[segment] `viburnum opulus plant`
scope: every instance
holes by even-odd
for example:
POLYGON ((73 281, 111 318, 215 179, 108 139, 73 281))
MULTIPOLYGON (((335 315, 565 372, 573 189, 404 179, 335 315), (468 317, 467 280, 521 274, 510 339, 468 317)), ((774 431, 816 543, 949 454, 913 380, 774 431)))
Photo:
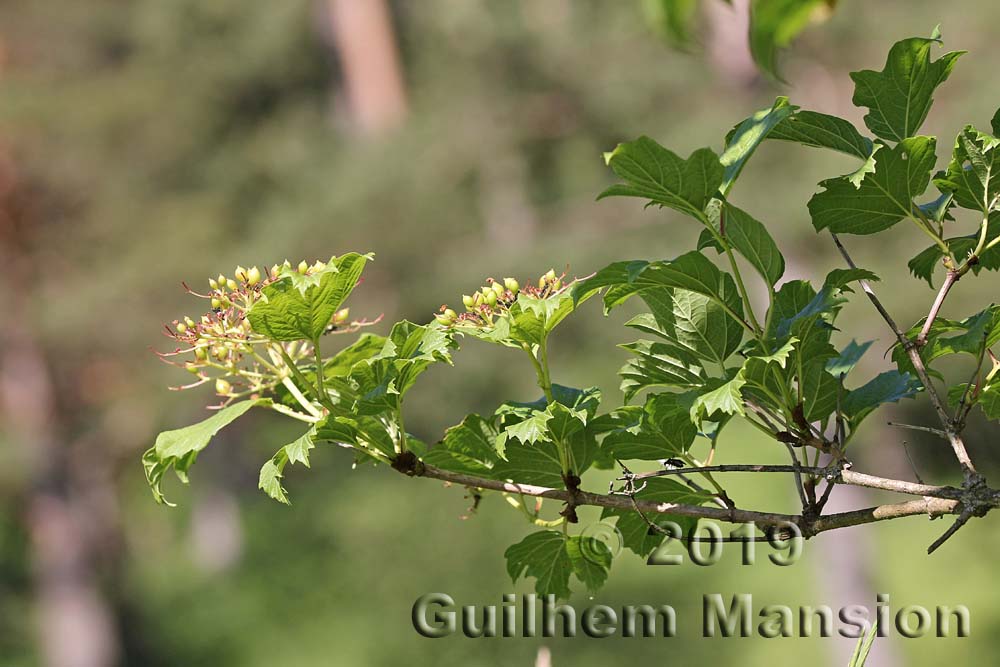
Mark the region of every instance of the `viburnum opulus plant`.
POLYGON ((535 577, 538 592, 567 596, 571 574, 593 591, 606 580, 613 552, 578 524, 577 506, 599 506, 617 525, 626 548, 644 557, 701 519, 750 524, 777 539, 912 515, 958 515, 932 551, 966 522, 1000 505, 1000 492, 990 489, 968 456, 962 433, 971 410, 1000 420, 1000 365, 990 348, 1000 339, 1000 308, 992 305, 961 320, 939 317, 940 307, 962 277, 1000 268, 1000 112, 988 134, 969 126, 961 130, 945 167, 937 172, 936 139, 918 134, 937 87, 947 79, 961 52, 931 58, 940 37, 903 39, 892 47, 883 71, 856 71, 854 103, 870 109, 864 120, 872 139, 844 119, 798 108, 782 98, 729 131, 721 155, 703 147, 684 159, 645 137, 618 146, 605 159, 620 181, 600 195, 633 197, 680 212, 702 228, 697 248, 668 260, 616 262, 580 280, 549 271, 533 282, 492 278, 455 308, 444 306, 427 325, 398 321, 383 336, 359 331, 374 322, 351 319, 345 306, 370 256, 350 253, 318 263, 244 269, 209 281, 209 313, 167 326, 179 346, 167 358, 195 374, 193 386, 213 382, 220 401, 214 416, 190 427, 162 433, 142 458, 155 498, 164 503, 160 480, 171 467, 183 481, 199 453, 219 430, 254 407, 277 411, 304 423, 302 436, 278 449, 260 472, 260 488, 279 501, 288 502, 281 476, 288 463, 306 465, 317 442, 352 448, 359 462, 381 463, 407 475, 445 480, 469 488, 474 496, 497 491, 536 528, 505 552, 510 575, 535 577), (854 172, 824 180, 808 206, 815 229, 829 235, 846 260, 816 285, 803 280, 783 281, 784 259, 766 226, 734 202, 734 187, 757 146, 771 139, 842 152, 858 160, 854 172), (534 375, 542 394, 535 402, 503 402, 492 414, 468 415, 431 446, 406 431, 405 399, 426 367, 451 360, 451 351, 468 338, 506 347, 534 375), (924 391, 940 423, 921 427, 949 444, 964 476, 962 486, 932 486, 852 471, 851 456, 860 424, 883 404, 914 396, 924 391), (645 337, 622 346, 631 356, 620 371, 624 403, 602 412, 600 390, 569 388, 554 382, 548 352, 553 331, 582 301, 601 293, 606 311, 636 297, 649 309, 625 324, 645 337), (876 273, 855 266, 837 234, 873 235, 902 222, 927 237, 929 246, 908 263, 912 274, 931 283, 939 265, 945 274, 925 318, 903 329, 870 288, 876 273), (860 288, 898 339, 891 355, 896 368, 867 379, 852 371, 871 343, 833 340, 841 305, 860 288), (779 514, 737 505, 724 490, 726 474, 784 475, 798 492, 801 514, 779 514), (732 419, 743 419, 787 453, 789 465, 722 464, 720 451, 740 462, 740 448, 719 446, 732 419), (843 513, 823 513, 838 483, 870 487, 912 496, 911 500, 843 513), (585 475, 592 468, 618 468, 617 487, 603 494, 589 490, 585 475), (940 388, 942 364, 971 360, 967 382, 940 388), (748 297, 748 281, 762 282, 769 300, 765 311, 755 309, 748 297), (542 512, 542 498, 561 502, 559 514, 542 512), (350 339, 329 355, 332 339, 350 339), (742 274, 738 254, 755 275, 742 274))

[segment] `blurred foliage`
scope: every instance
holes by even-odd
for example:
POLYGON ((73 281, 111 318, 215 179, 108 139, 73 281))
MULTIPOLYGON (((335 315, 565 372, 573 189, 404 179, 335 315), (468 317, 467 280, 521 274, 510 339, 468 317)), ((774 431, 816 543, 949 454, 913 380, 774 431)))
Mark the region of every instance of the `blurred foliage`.
MULTIPOLYGON (((355 294, 354 314, 426 321, 438 306, 481 284, 485 275, 530 275, 555 264, 581 276, 621 257, 670 257, 695 240, 661 227, 633 201, 593 202, 610 181, 600 153, 643 132, 683 152, 708 143, 721 147, 724 129, 775 98, 771 84, 735 85, 713 58, 672 52, 649 28, 638 3, 429 0, 392 5, 411 109, 405 126, 379 140, 363 140, 351 133, 336 63, 317 25, 322 10, 308 1, 0 1, 0 127, 35 215, 20 239, 30 268, 28 323, 53 363, 64 445, 98 472, 113 474, 119 544, 98 573, 116 612, 128 665, 400 664, 529 665, 541 640, 421 640, 410 627, 410 606, 421 593, 444 590, 463 603, 495 603, 510 587, 497 545, 518 541, 530 527, 492 519, 511 510, 494 497, 469 521, 461 491, 370 470, 352 471, 346 454, 315 451, 311 476, 290 469, 297 492, 291 509, 256 492, 258 462, 293 435, 265 420, 230 432, 202 460, 195 487, 171 490, 188 508, 166 511, 149 500, 138 457, 158 430, 197 418, 201 396, 163 394, 179 377, 147 351, 162 322, 183 314, 181 278, 193 284, 234 266, 354 251, 377 253, 366 282, 355 294), (245 458, 219 452, 249 449, 245 458)), ((709 659, 755 666, 809 660, 848 640, 696 640, 702 592, 752 592, 760 604, 833 603, 825 575, 835 538, 808 543, 803 561, 793 568, 724 564, 675 572, 630 562, 600 599, 610 605, 670 602, 679 610, 682 637, 674 640, 551 640, 555 665, 608 665, 656 651, 680 664, 709 659)), ((873 657, 890 647, 909 664, 983 664, 997 651, 1000 610, 988 585, 999 538, 985 526, 963 532, 931 560, 918 554, 941 527, 916 520, 850 533, 869 540, 872 587, 902 604, 968 604, 974 615, 973 639, 875 643, 873 657)), ((782 62, 792 102, 861 121, 859 111, 836 106, 851 95, 847 71, 880 64, 887 46, 903 35, 924 34, 939 21, 950 46, 973 51, 984 64, 1000 58, 997 2, 970 0, 945 17, 938 2, 893 0, 879 3, 843 2, 823 29, 805 32, 782 62)), ((756 158, 762 178, 741 187, 740 205, 757 211, 790 248, 788 277, 819 277, 839 262, 809 226, 805 204, 820 178, 848 165, 846 159, 780 146, 764 146, 756 158), (762 179, 787 183, 779 197, 762 179)), ((0 657, 5 665, 37 665, 27 543, 21 525, 28 444, 13 442, 0 425, 0 448, 10 460, 0 473, 0 657)), ((533 397, 531 371, 508 364, 502 352, 469 343, 455 355, 457 371, 427 371, 428 394, 412 405, 408 428, 430 442, 467 411, 493 409, 498 395, 533 397)), ((609 346, 627 340, 622 316, 567 321, 552 349, 556 382, 614 390, 622 360, 609 346)), ((951 134, 971 116, 984 126, 998 104, 988 70, 959 67, 927 123, 928 133, 951 134)), ((922 242, 895 230, 873 247, 852 249, 860 264, 898 257, 897 270, 882 272, 884 293, 907 296, 894 304, 902 321, 917 319, 932 295, 904 266, 922 242)), ((900 477, 909 474, 893 434, 870 422, 871 449, 858 456, 897 461, 900 477)), ((891 339, 861 302, 842 314, 884 350, 891 339)), ((789 510, 796 499, 785 489, 756 492, 735 480, 733 497, 789 510)), ((735 431, 724 445, 746 448, 746 461, 785 462, 750 433, 735 431)), ((910 441, 928 481, 945 482, 932 465, 940 443, 910 441)), ((889 366, 878 354, 869 354, 867 373, 889 366)), ((964 287, 970 299, 987 297, 988 286, 964 287)), ((0 306, 12 297, 0 287, 0 306)))

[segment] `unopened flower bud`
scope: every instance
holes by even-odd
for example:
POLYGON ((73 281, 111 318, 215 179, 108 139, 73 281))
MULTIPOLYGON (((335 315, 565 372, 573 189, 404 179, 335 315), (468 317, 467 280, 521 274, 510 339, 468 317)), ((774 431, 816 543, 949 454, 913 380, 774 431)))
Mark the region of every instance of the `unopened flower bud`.
POLYGON ((483 301, 483 295, 480 291, 476 291, 473 296, 474 306, 478 307, 478 306, 482 305, 483 301))
POLYGON ((299 263, 297 267, 297 271, 301 274, 305 274, 309 268, 309 266, 304 260, 299 263))
POLYGON ((189 361, 185 363, 185 369, 190 373, 195 374, 199 374, 199 369, 195 363, 189 361))
POLYGON ((472 296, 468 295, 462 295, 462 299, 464 306, 468 309, 472 309, 475 305, 475 300, 472 296))
POLYGON ((280 271, 280 266, 276 264, 271 267, 270 272, 270 276, 273 278, 277 278, 278 275, 280 271))
POLYGON ((556 275, 554 271, 554 269, 550 269, 544 276, 547 281, 550 282, 554 281, 556 279, 556 275))
POLYGON ((484 300, 487 305, 492 306, 496 304, 497 300, 497 295, 495 291, 491 289, 484 291, 484 300))
POLYGON ((511 292, 516 295, 519 290, 519 285, 518 281, 513 278, 509 277, 504 279, 504 287, 511 292))
POLYGON ((259 269, 255 266, 250 268, 247 272, 247 284, 251 286, 255 285, 260 282, 261 278, 261 273, 259 269))
POLYGON ((333 317, 333 323, 336 325, 341 325, 347 321, 349 317, 350 312, 350 308, 343 308, 335 313, 333 317))
POLYGON ((318 260, 313 264, 312 268, 316 271, 320 271, 324 269, 325 269, 326 265, 325 263, 319 260, 318 260))
POLYGON ((219 298, 213 297, 211 300, 211 306, 213 310, 217 310, 221 308, 222 304, 222 303, 219 298))
POLYGON ((207 353, 206 349, 202 347, 199 347, 194 350, 194 354, 197 360, 202 361, 207 360, 207 353))
POLYGON ((222 274, 220 273, 216 279, 219 286, 220 287, 224 287, 227 285, 227 281, 226 277, 222 274))
POLYGON ((493 292, 499 297, 503 296, 505 290, 503 286, 498 282, 494 282, 491 286, 493 292))
POLYGON ((444 316, 451 320, 457 319, 457 313, 453 310, 447 307, 443 312, 444 316))
POLYGON ((247 270, 241 266, 237 266, 234 272, 235 279, 243 282, 247 282, 247 270))
POLYGON ((186 324, 182 322, 178 322, 175 326, 177 332, 182 334, 186 332, 187 330, 187 326, 186 324))
POLYGON ((216 279, 212 278, 209 279, 209 284, 211 288, 211 289, 215 290, 219 288, 219 285, 216 279))
POLYGON ((184 318, 184 322, 188 327, 192 327, 195 326, 195 322, 189 317, 185 316, 184 318))
POLYGON ((238 285, 234 280, 230 279, 229 278, 226 282, 226 285, 230 291, 234 291, 238 289, 238 285))
POLYGON ((231 393, 232 387, 230 383, 224 379, 216 379, 215 387, 216 393, 223 396, 227 396, 231 393))
POLYGON ((561 279, 556 279, 554 283, 552 283, 552 288, 554 291, 558 291, 562 287, 562 283, 561 279))

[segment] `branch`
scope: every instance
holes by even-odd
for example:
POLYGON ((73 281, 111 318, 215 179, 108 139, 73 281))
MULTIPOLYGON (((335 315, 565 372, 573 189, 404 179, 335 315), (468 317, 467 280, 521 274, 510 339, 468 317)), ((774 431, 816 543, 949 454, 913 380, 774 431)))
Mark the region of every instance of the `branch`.
POLYGON ((923 347, 927 342, 928 336, 932 326, 951 288, 959 279, 962 275, 957 271, 953 270, 949 270, 946 274, 944 281, 926 318, 923 326, 917 337, 915 342, 918 347, 923 347))
MULTIPOLYGON (((956 429, 955 425, 945 409, 939 394, 931 381, 919 352, 918 346, 906 336, 889 314, 875 294, 867 280, 862 279, 858 282, 870 300, 894 333, 906 352, 916 372, 928 395, 963 471, 966 486, 972 486, 982 482, 982 478, 977 472, 967 452, 964 442, 956 429)), ((858 268, 836 235, 831 233, 833 240, 849 267, 853 269, 858 268)))
MULTIPOLYGON (((763 527, 796 524, 807 537, 831 530, 909 516, 926 514, 932 517, 960 512, 961 501, 949 498, 932 497, 812 518, 795 515, 745 510, 734 508, 726 509, 684 504, 632 499, 625 495, 604 495, 581 491, 573 491, 481 478, 466 474, 447 471, 421 462, 411 455, 398 457, 392 467, 410 476, 431 478, 465 486, 552 499, 574 504, 640 511, 650 513, 668 514, 733 523, 754 523, 763 527)), ((895 486, 940 489, 947 487, 932 487, 888 480, 881 481, 895 486)), ((989 502, 993 507, 1000 505, 1000 494, 992 493, 989 502)), ((887 488, 883 485, 873 488, 887 488)))
POLYGON ((730 464, 700 467, 668 469, 635 474, 633 479, 640 480, 646 478, 700 472, 798 473, 820 476, 830 480, 835 480, 842 484, 889 491, 911 495, 950 499, 960 499, 964 490, 954 487, 930 485, 880 477, 835 467, 821 467, 785 465, 730 464))

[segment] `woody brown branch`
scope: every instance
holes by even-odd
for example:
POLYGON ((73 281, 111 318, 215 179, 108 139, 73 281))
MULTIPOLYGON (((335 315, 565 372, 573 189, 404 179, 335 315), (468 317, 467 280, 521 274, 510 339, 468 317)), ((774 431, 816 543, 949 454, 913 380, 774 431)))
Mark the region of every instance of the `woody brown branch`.
MULTIPOLYGON (((734 508, 729 509, 635 499, 622 495, 606 495, 580 491, 572 492, 561 489, 482 478, 467 474, 448 471, 423 463, 414 457, 409 461, 399 461, 392 467, 410 476, 430 478, 474 488, 499 491, 572 503, 577 506, 596 506, 707 519, 731 523, 754 523, 763 527, 796 524, 807 537, 831 530, 916 515, 937 516, 960 513, 966 509, 961 498, 926 496, 917 499, 817 517, 767 512, 734 508)), ((922 495, 923 491, 941 494, 964 494, 963 490, 946 487, 937 487, 881 478, 844 470, 841 483, 922 495)), ((1000 505, 1000 492, 991 490, 985 495, 980 494, 978 512, 983 513, 1000 505)))

